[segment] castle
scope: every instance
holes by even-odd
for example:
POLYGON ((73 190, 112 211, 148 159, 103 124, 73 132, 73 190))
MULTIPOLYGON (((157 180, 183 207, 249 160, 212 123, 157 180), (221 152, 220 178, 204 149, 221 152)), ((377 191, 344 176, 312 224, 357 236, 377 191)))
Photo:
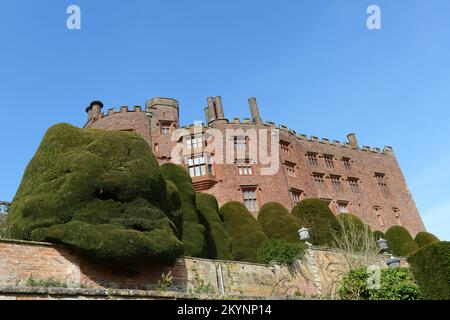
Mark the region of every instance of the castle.
POLYGON ((382 149, 359 146, 355 134, 349 134, 347 143, 298 134, 284 125, 277 126, 271 122, 263 123, 255 97, 248 100, 252 118, 241 121, 237 118, 229 120, 225 117, 221 97, 209 97, 205 109, 206 123, 179 128, 179 104, 174 98, 155 98, 148 100, 144 109, 137 105, 131 110, 125 105, 118 112, 113 108, 103 114, 101 101, 93 101, 86 110, 88 118, 85 128, 126 131, 138 133, 147 141, 160 163, 174 161, 174 153, 190 173, 195 190, 213 194, 221 205, 229 201, 243 202, 252 214, 256 216, 260 207, 269 202, 277 202, 290 209, 304 198, 317 198, 326 202, 334 213, 353 213, 374 230, 385 231, 394 225, 402 225, 414 236, 425 228, 409 190, 392 148, 387 146, 382 149), (268 153, 272 152, 279 164, 276 171, 268 175, 261 172, 268 166, 251 152, 253 139, 266 142, 268 153), (217 148, 207 148, 214 144, 210 132, 216 132, 227 149, 231 146, 235 151, 232 161, 222 161, 217 148), (271 142, 272 133, 277 131, 277 149, 271 142))

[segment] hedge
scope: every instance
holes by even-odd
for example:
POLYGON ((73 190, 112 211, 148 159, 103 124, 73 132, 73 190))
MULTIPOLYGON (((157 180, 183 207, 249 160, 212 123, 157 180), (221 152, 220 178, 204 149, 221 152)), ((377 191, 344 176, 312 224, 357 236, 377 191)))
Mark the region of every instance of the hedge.
POLYGON ((232 252, 232 238, 226 230, 219 216, 219 209, 217 201, 213 195, 202 193, 198 193, 196 196, 196 205, 206 229, 207 251, 207 257, 210 259, 229 260, 233 260, 232 252))
POLYGON ((257 220, 262 227, 265 233, 269 239, 283 239, 290 242, 300 242, 298 231, 300 228, 300 221, 296 217, 289 213, 289 211, 279 203, 266 203, 260 210, 258 215, 257 220))
POLYGON ((292 242, 282 239, 270 239, 263 242, 261 246, 258 251, 259 262, 260 261, 266 264, 273 262, 283 265, 290 265, 298 259, 300 259, 304 256, 305 250, 305 246, 303 242, 292 242))
POLYGON ((187 171, 184 167, 171 163, 167 163, 161 166, 161 171, 165 179, 173 182, 177 188, 181 203, 181 208, 183 220, 183 224, 181 238, 185 246, 185 253, 187 256, 198 257, 207 257, 206 250, 205 226, 200 222, 199 213, 196 207, 195 196, 195 192, 193 188, 192 181, 187 171))
POLYGON ((345 300, 417 300, 421 298, 421 293, 420 288, 409 268, 385 268, 381 269, 379 287, 368 287, 369 283, 376 285, 375 281, 369 279, 370 275, 367 267, 359 267, 361 268, 350 270, 343 278, 338 292, 340 299, 345 300))
POLYGON ((341 228, 341 235, 336 238, 337 242, 342 241, 342 244, 336 243, 336 246, 342 249, 358 251, 372 251, 372 248, 377 246, 373 238, 371 230, 369 226, 365 224, 356 216, 352 214, 346 213, 342 213, 337 216, 337 219, 341 228))
POLYGON ((373 236, 376 242, 377 241, 381 239, 379 238, 386 239, 386 235, 381 231, 377 231, 379 230, 373 232, 373 236))
POLYGON ((413 273, 421 288, 424 299, 431 300, 450 300, 450 242, 435 242, 423 247, 408 257, 408 262, 413 273))
POLYGON ((235 201, 227 203, 221 207, 219 212, 225 228, 233 239, 232 246, 232 254, 235 260, 239 261, 254 262, 259 262, 258 257, 258 250, 264 240, 268 240, 262 228, 243 204, 235 201))
POLYGON ((318 199, 304 199, 292 209, 292 214, 299 219, 302 227, 308 227, 311 231, 311 238, 310 242, 314 245, 325 246, 333 246, 335 241, 335 237, 339 236, 340 232, 340 226, 336 218, 326 203, 318 199))
POLYGON ((171 218, 173 213, 169 211, 166 184, 160 171, 159 166, 146 141, 136 134, 125 132, 96 130, 90 129, 83 130, 67 124, 58 124, 48 129, 36 153, 26 168, 19 188, 14 198, 7 222, 8 236, 14 239, 56 242, 65 244, 97 260, 113 264, 128 264, 144 262, 160 262, 170 264, 183 253, 183 245, 176 236, 177 229, 171 218))
POLYGON ((404 227, 400 226, 394 226, 387 230, 385 235, 388 242, 389 251, 393 253, 394 255, 401 256, 405 257, 412 253, 418 249, 418 245, 414 241, 410 234, 404 227))
POLYGON ((422 231, 417 234, 414 240, 418 246, 420 248, 432 243, 441 241, 436 237, 436 236, 430 233, 422 231))

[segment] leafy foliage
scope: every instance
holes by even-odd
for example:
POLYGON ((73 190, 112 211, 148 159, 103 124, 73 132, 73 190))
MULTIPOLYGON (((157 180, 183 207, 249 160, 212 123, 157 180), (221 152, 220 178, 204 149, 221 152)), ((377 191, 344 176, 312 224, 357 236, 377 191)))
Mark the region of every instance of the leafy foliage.
POLYGON ((377 241, 381 238, 384 239, 386 239, 386 235, 381 231, 377 231, 379 230, 373 232, 373 236, 376 242, 377 241))
POLYGON ((389 249, 394 255, 401 256, 405 257, 417 250, 418 246, 409 233, 404 227, 400 226, 394 226, 387 230, 385 235, 388 242, 389 249))
POLYGON ((259 261, 268 264, 273 261, 283 265, 291 265, 296 259, 300 259, 303 257, 305 250, 305 246, 302 242, 298 242, 294 243, 283 239, 269 239, 271 240, 264 241, 259 249, 258 253, 259 261))
POLYGON ((370 288, 368 284, 373 282, 369 280, 370 275, 366 267, 362 267, 348 271, 342 280, 340 289, 339 290, 339 297, 344 300, 416 300, 420 299, 420 289, 413 276, 409 268, 387 268, 381 269, 379 288, 370 288))
POLYGON ((300 241, 298 234, 298 230, 300 229, 300 222, 295 216, 291 215, 287 209, 278 203, 266 203, 260 210, 257 219, 264 231, 267 236, 271 239, 283 239, 287 241, 296 243, 300 241))
POLYGON ((181 203, 181 208, 183 220, 183 224, 181 238, 185 246, 185 254, 194 257, 207 257, 206 249, 205 228, 201 223, 196 205, 195 194, 193 187, 191 178, 184 167, 170 163, 168 163, 161 166, 161 172, 166 180, 172 181, 178 191, 181 203))
POLYGON ((450 300, 450 242, 435 242, 421 248, 410 256, 408 258, 411 269, 420 286, 423 293, 423 298, 433 300, 450 300))
POLYGON ((225 228, 232 238, 233 239, 232 246, 232 254, 235 260, 239 261, 254 262, 258 262, 258 250, 264 240, 268 240, 262 228, 243 204, 238 202, 228 202, 220 208, 220 215, 225 228))
POLYGON ((196 204, 202 221, 206 228, 207 252, 207 257, 211 259, 230 260, 234 260, 231 252, 232 248, 232 238, 224 227, 219 215, 219 209, 217 201, 214 196, 204 193, 198 193, 196 196, 196 204))
POLYGON ((432 243, 439 242, 440 240, 434 235, 430 233, 422 231, 417 234, 414 240, 420 249, 421 248, 432 243))
POLYGON ((292 214, 300 220, 301 226, 309 228, 311 231, 311 238, 310 242, 315 245, 324 246, 333 246, 335 237, 340 231, 340 227, 337 220, 326 203, 318 199, 307 199, 303 200, 292 209, 292 214))
POLYGON ((7 216, 4 214, 0 213, 0 239, 2 239, 6 238, 7 230, 7 225, 6 220, 7 222, 7 216))
POLYGON ((8 233, 11 238, 25 240, 46 241, 66 244, 98 261, 114 264, 127 264, 152 262, 170 264, 183 253, 183 245, 176 236, 177 230, 167 196, 166 184, 162 176, 157 162, 145 140, 136 134, 126 132, 95 130, 89 129, 83 130, 67 124, 58 124, 48 129, 36 153, 26 168, 22 181, 16 194, 8 218, 8 233))

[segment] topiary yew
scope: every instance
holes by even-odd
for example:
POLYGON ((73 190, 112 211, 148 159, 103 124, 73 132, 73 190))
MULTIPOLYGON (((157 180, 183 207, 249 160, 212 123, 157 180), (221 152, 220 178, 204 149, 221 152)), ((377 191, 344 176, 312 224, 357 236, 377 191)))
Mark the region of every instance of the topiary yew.
POLYGON ((419 284, 423 295, 423 299, 432 300, 450 300, 450 242, 435 242, 421 248, 408 257, 408 262, 416 280, 419 284))
POLYGON ((22 181, 16 194, 8 218, 8 233, 11 238, 25 240, 46 241, 65 244, 99 261, 117 264, 129 264, 145 262, 153 262, 170 264, 183 253, 183 245, 176 236, 177 228, 171 219, 177 215, 169 209, 165 182, 162 176, 157 162, 145 140, 134 133, 97 130, 83 130, 67 124, 58 124, 48 129, 36 153, 26 168, 22 181))
POLYGON ((418 245, 414 241, 410 234, 404 227, 400 226, 394 226, 387 230, 385 235, 388 242, 389 249, 394 255, 401 256, 405 257, 412 253, 418 249, 418 245))
POLYGON ((228 202, 220 208, 220 214, 225 228, 233 239, 232 246, 232 254, 236 261, 258 262, 258 250, 264 240, 268 240, 262 228, 243 204, 238 202, 228 202))
POLYGON ((422 231, 417 234, 414 240, 418 246, 420 248, 432 243, 439 242, 440 240, 434 235, 430 233, 422 231))
POLYGON ((196 196, 196 205, 203 223, 206 228, 207 252, 207 257, 211 259, 230 260, 234 260, 231 251, 232 239, 231 237, 224 227, 219 215, 219 209, 217 201, 213 195, 202 193, 198 193, 196 196))
POLYGON ((195 192, 193 188, 192 181, 187 171, 184 167, 171 163, 167 163, 161 166, 161 171, 165 179, 173 182, 176 187, 180 198, 183 223, 181 238, 185 246, 185 254, 194 257, 206 257, 206 250, 205 227, 201 223, 195 200, 195 192))
POLYGON ((377 241, 381 239, 379 238, 385 239, 386 239, 386 238, 385 234, 381 231, 378 230, 373 232, 373 236, 376 242, 377 241))
POLYGON ((315 245, 324 246, 334 246, 335 238, 339 236, 340 232, 340 227, 336 218, 326 203, 318 199, 304 199, 292 209, 292 214, 299 219, 302 227, 308 227, 311 231, 311 237, 310 242, 315 245))
POLYGON ((267 203, 260 209, 257 220, 262 227, 265 233, 269 239, 282 239, 291 242, 301 242, 298 235, 298 231, 300 228, 300 222, 295 216, 291 215, 285 207, 278 203, 267 203))

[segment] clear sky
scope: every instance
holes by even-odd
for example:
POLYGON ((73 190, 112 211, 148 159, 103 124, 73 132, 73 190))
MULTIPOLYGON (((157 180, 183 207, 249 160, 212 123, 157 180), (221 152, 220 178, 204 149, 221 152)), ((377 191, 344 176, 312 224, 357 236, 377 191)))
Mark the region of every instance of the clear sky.
POLYGON ((12 200, 24 171, 48 126, 65 121, 81 127, 86 119, 85 108, 91 100, 100 99, 107 108, 123 105, 144 105, 147 98, 155 96, 167 96, 179 99, 182 125, 203 119, 203 109, 207 96, 221 95, 227 117, 249 117, 247 97, 257 96, 263 119, 286 125, 300 133, 343 141, 349 132, 356 132, 360 144, 381 147, 392 144, 428 230, 443 239, 450 239, 450 0, 295 0, 289 1, 245 0, 157 0, 108 1, 104 0, 28 0, 8 0, 0 4, 0 138, 2 153, 0 160, 0 200, 12 200), (71 3, 81 7, 81 30, 67 30, 66 25, 66 9, 71 3), (367 6, 377 4, 381 9, 382 30, 367 30, 367 6))

